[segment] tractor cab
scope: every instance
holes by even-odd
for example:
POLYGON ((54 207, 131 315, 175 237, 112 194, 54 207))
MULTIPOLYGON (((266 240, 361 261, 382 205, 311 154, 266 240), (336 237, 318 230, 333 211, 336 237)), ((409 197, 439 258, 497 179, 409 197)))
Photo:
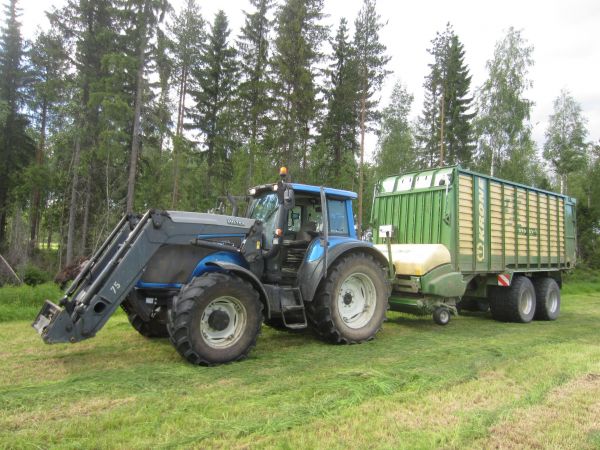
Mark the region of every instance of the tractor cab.
POLYGON ((248 209, 248 217, 257 221, 262 228, 263 247, 269 257, 265 257, 264 277, 265 281, 287 285, 297 284, 297 274, 309 250, 317 246, 324 247, 330 236, 339 238, 356 239, 352 211, 352 200, 357 196, 353 192, 283 181, 286 173, 283 169, 282 180, 276 184, 265 184, 249 189, 250 201, 248 209))

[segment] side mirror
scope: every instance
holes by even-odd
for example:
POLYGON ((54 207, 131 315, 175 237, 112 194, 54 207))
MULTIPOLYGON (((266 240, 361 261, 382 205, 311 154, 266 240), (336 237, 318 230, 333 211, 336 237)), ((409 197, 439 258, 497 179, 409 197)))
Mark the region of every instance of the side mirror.
POLYGON ((286 186, 283 197, 283 204, 285 209, 290 210, 294 208, 295 204, 294 190, 290 187, 286 186))

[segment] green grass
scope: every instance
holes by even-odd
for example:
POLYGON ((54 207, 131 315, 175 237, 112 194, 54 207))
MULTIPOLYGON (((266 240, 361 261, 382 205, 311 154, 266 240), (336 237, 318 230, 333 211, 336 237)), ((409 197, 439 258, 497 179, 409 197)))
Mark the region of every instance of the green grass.
POLYGON ((50 282, 33 287, 25 285, 19 286, 7 286, 0 288, 0 323, 15 320, 33 320, 46 298, 56 303, 63 294, 56 284, 50 282))
MULTIPOLYGON (((0 322, 0 447, 31 448, 191 448, 557 448, 590 449, 600 446, 600 287, 596 284, 577 283, 564 290, 561 318, 555 322, 534 322, 528 325, 496 323, 485 314, 456 317, 446 328, 434 325, 430 318, 391 313, 382 333, 369 344, 331 347, 310 335, 279 332, 264 328, 256 348, 247 361, 212 368, 194 367, 181 360, 167 340, 147 340, 136 334, 123 315, 114 316, 96 338, 78 344, 46 346, 28 325, 36 311, 24 321, 0 322)), ((11 304, 32 308, 52 289, 51 285, 21 297, 11 290, 11 304)), ((1 289, 0 300, 5 303, 8 293, 1 289)))

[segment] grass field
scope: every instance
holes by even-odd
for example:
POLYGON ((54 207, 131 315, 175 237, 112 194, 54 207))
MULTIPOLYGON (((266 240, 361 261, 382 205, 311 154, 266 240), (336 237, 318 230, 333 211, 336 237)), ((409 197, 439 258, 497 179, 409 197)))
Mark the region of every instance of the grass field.
POLYGON ((434 325, 430 318, 391 313, 382 333, 371 343, 352 346, 330 346, 309 335, 279 332, 264 328, 257 347, 247 361, 212 368, 194 367, 181 360, 167 340, 146 340, 134 332, 123 314, 117 314, 95 338, 78 344, 46 346, 28 325, 44 296, 59 297, 56 288, 48 284, 26 292, 11 287, 0 290, 0 433, 0 448, 19 448, 265 448, 549 448, 600 449, 600 284, 579 282, 563 291, 562 315, 557 322, 534 322, 527 325, 496 323, 485 314, 456 317, 446 328, 434 325))

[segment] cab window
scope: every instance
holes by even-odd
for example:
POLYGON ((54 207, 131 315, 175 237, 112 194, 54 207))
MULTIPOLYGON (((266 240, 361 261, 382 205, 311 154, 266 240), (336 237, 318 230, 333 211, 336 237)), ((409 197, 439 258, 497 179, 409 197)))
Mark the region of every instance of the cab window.
POLYGON ((327 199, 328 211, 329 233, 335 235, 349 235, 346 202, 342 200, 327 199))

